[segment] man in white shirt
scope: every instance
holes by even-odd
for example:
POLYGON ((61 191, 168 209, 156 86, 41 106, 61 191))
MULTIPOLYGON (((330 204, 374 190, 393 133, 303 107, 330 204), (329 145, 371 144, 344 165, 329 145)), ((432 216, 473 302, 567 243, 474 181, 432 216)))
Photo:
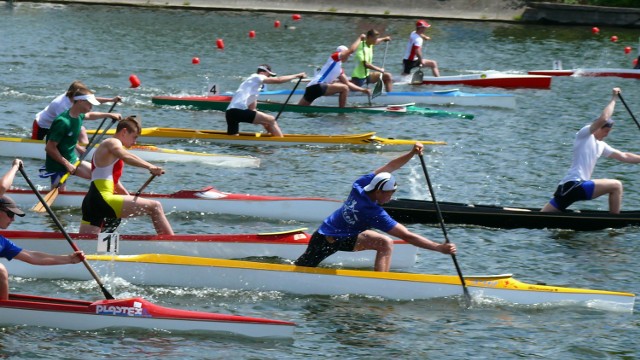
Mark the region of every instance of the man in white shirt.
POLYGON ((430 67, 432 70, 433 76, 440 77, 438 66, 436 61, 423 58, 422 51, 424 40, 430 40, 430 37, 424 34, 424 33, 431 25, 424 20, 418 20, 416 23, 416 30, 411 33, 403 59, 403 71, 402 75, 409 75, 413 67, 430 67))

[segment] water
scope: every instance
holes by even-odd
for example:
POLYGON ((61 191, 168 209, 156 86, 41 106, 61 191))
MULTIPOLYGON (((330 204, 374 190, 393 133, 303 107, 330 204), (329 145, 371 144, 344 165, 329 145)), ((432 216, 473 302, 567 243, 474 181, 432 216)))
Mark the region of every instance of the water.
MULTIPOLYGON (((80 79, 102 96, 122 95, 126 101, 116 110, 142 116, 144 126, 225 129, 223 113, 154 107, 149 99, 154 95, 203 94, 213 82, 223 90, 232 90, 261 63, 269 63, 280 75, 305 71, 310 74, 338 44, 348 44, 372 26, 392 36, 386 67, 399 74, 402 51, 414 21, 309 15, 295 24, 284 14, 163 10, 95 6, 6 3, 0 9, 0 68, 0 135, 29 136, 33 116, 75 79, 80 79), (128 75, 136 74, 143 84, 139 89, 129 89, 128 75), (277 19, 297 29, 272 28, 277 19), (217 38, 225 39, 225 51, 215 49, 217 38), (190 64, 195 55, 202 60, 198 66, 190 64), (247 37, 250 30, 256 30, 256 39, 247 37)), ((640 332, 638 311, 631 314, 572 306, 521 306, 487 303, 465 310, 454 298, 431 301, 394 301, 358 296, 296 296, 275 292, 252 292, 205 289, 145 287, 116 282, 112 291, 118 296, 142 296, 165 306, 292 320, 298 324, 293 341, 255 341, 233 337, 122 330, 80 332, 13 326, 0 329, 0 357, 17 358, 303 358, 335 357, 350 358, 514 358, 527 357, 575 359, 638 358, 640 349, 636 342, 640 332)), ((445 140, 449 145, 430 148, 425 155, 438 200, 516 206, 543 206, 568 167, 574 131, 601 113, 613 86, 622 86, 627 103, 640 115, 640 94, 636 80, 613 78, 554 78, 551 90, 516 90, 518 109, 452 108, 476 114, 475 120, 441 119, 360 114, 311 116, 284 112, 279 122, 285 133, 351 133, 373 131, 384 137, 445 140)), ((464 274, 513 273, 519 280, 569 286, 638 292, 638 228, 584 232, 549 230, 505 230, 449 226, 449 236, 459 247, 458 259, 464 274)), ((550 68, 554 59, 562 60, 565 67, 629 67, 634 54, 624 55, 623 46, 636 46, 633 30, 605 28, 599 37, 582 28, 434 20, 427 55, 439 62, 443 76, 489 69, 516 72, 550 68), (620 40, 615 44, 608 40, 614 33, 620 40)), ((181 163, 164 163, 167 174, 151 183, 149 191, 166 192, 212 185, 229 192, 344 198, 354 178, 381 165, 400 153, 358 149, 305 147, 224 146, 202 143, 173 143, 166 147, 260 157, 263 165, 257 169, 228 169, 181 163)), ((177 233, 248 233, 281 230, 304 226, 314 229, 318 224, 193 213, 171 213, 168 217, 177 233)), ((92 282, 54 281, 11 278, 12 292, 97 300, 102 296, 92 282)), ((640 203, 636 166, 602 159, 593 176, 619 178, 626 187, 623 209, 637 209, 640 203)), ((619 149, 638 152, 640 132, 620 103, 615 113, 617 124, 607 142, 619 149)), ((430 199, 417 158, 396 173, 400 183, 397 197, 430 199)), ((413 272, 455 274, 450 257, 422 250, 413 272)), ((11 229, 43 230, 55 228, 46 216, 31 214, 16 221, 11 229)), ((135 191, 148 177, 147 172, 128 166, 123 181, 128 189, 135 191)), ((153 227, 143 218, 124 222, 120 231, 153 233, 153 227)), ((79 227, 79 210, 60 210, 58 215, 72 232, 79 227)), ((441 242, 442 234, 438 227, 410 224, 410 229, 441 242)), ((25 159, 26 170, 41 187, 47 184, 36 176, 40 161, 25 159)), ((607 209, 605 198, 581 204, 582 208, 607 209)), ((73 178, 70 189, 86 189, 86 182, 73 178)), ((465 88, 469 92, 508 92, 500 89, 465 88)), ((18 175, 14 185, 28 187, 18 175)), ((1 167, 8 169, 11 159, 5 158, 1 167)), ((272 88, 291 88, 291 83, 272 88)))

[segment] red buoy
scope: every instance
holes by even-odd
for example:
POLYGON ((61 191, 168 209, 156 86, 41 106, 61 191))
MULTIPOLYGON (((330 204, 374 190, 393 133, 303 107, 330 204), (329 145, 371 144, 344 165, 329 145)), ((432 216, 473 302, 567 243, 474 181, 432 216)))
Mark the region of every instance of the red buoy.
POLYGON ((598 34, 600 31, 601 30, 597 27, 593 27, 592 29, 592 33, 594 34, 598 34))
POLYGON ((223 50, 225 46, 223 40, 221 39, 217 39, 216 41, 216 45, 218 49, 223 50))
POLYGON ((249 31, 249 38, 255 38, 256 34, 254 30, 250 30, 252 31, 249 31))
POLYGON ((129 78, 130 84, 131 84, 130 87, 132 88, 136 88, 140 86, 141 84, 140 80, 139 79, 135 74, 131 74, 129 78))
POLYGON ((275 20, 274 22, 274 26, 275 28, 279 28, 281 24, 279 20, 275 20))
POLYGON ((624 50, 625 54, 629 54, 632 50, 633 49, 629 46, 625 47, 624 50))
POLYGON ((299 14, 292 14, 292 20, 297 21, 301 19, 301 15, 299 14))
POLYGON ((634 66, 635 67, 638 63, 638 58, 635 58, 632 62, 632 63, 634 66))
POLYGON ((610 41, 612 42, 616 42, 618 41, 618 37, 614 35, 612 37, 611 35, 610 41))
POLYGON ((197 57, 193 57, 192 60, 192 64, 198 64, 200 63, 200 59, 197 57))

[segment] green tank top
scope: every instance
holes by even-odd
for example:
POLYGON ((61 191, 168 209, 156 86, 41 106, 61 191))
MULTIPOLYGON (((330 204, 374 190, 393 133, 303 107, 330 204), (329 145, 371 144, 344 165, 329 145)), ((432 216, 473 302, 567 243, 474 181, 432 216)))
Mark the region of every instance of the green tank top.
POLYGON ((352 73, 352 78, 366 78, 369 74, 369 69, 364 66, 363 61, 370 64, 372 63, 373 49, 373 45, 368 45, 364 43, 357 48, 355 55, 355 63, 356 65, 352 73))

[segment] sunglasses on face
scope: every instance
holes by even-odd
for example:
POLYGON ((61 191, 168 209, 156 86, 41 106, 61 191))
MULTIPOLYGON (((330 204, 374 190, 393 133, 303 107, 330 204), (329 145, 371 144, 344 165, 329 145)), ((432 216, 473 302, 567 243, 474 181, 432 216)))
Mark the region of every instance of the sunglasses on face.
POLYGON ((9 218, 13 219, 15 217, 15 213, 9 210, 3 210, 9 218))

